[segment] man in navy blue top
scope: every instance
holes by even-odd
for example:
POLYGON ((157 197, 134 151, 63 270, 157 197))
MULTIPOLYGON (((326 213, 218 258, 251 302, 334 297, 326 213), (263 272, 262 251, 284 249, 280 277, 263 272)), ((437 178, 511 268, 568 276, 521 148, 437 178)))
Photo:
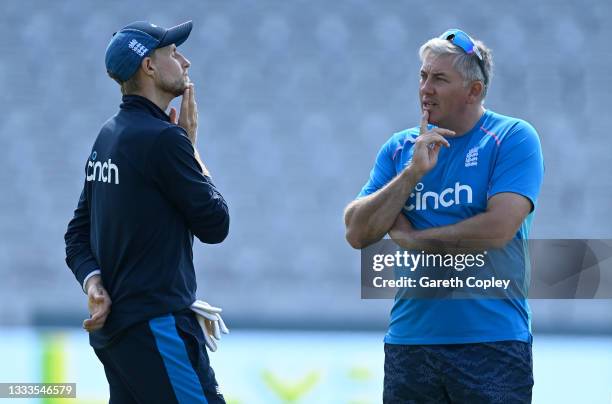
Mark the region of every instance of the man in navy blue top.
POLYGON ((169 29, 145 22, 134 22, 115 34, 107 47, 105 61, 109 76, 120 84, 123 96, 119 111, 102 126, 85 166, 85 182, 78 204, 65 236, 67 263, 87 295, 91 317, 82 324, 90 334, 90 343, 103 364, 110 387, 110 403, 180 402, 189 403, 223 402, 204 344, 204 335, 190 306, 196 299, 196 285, 192 249, 194 236, 204 243, 221 243, 228 235, 229 217, 226 202, 215 186, 196 148, 198 116, 193 84, 188 75, 190 63, 177 49, 189 36, 193 25, 190 21, 169 29), (166 115, 170 101, 180 95, 182 100, 179 114, 173 107, 166 115))
MULTIPOLYGON (((485 109, 482 103, 490 84, 492 61, 489 49, 462 31, 453 29, 426 42, 420 49, 421 67, 419 93, 422 115, 421 125, 394 134, 380 149, 369 179, 355 201, 351 202, 345 212, 347 239, 354 248, 364 248, 389 234, 401 247, 417 251, 450 248, 504 249, 505 269, 517 267, 521 274, 510 274, 520 279, 528 279, 527 238, 543 177, 543 159, 538 135, 530 123, 485 109)), ((471 402, 486 403, 531 402, 532 372, 530 311, 526 298, 466 299, 426 299, 408 298, 401 289, 393 305, 388 331, 385 337, 385 368, 384 403, 415 402, 471 402)))

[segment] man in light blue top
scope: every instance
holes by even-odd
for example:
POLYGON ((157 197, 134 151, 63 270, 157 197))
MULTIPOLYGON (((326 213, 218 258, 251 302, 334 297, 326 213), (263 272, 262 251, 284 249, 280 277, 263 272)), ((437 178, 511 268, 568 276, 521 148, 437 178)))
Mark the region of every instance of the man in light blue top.
MULTIPOLYGON (((419 53, 422 62, 419 91, 422 114, 421 126, 395 133, 380 149, 369 179, 356 200, 350 203, 345 212, 347 240, 355 248, 365 248, 388 234, 403 247, 418 250, 436 247, 457 248, 504 249, 508 262, 517 263, 523 279, 528 279, 528 259, 526 243, 544 172, 541 148, 537 132, 529 123, 484 109, 483 102, 490 84, 492 65, 491 50, 462 31, 453 29, 423 44, 419 53)), ((398 296, 393 306, 389 328, 385 338, 385 403, 414 402, 530 402, 533 383, 532 370, 530 312, 525 298, 425 300, 398 296)))

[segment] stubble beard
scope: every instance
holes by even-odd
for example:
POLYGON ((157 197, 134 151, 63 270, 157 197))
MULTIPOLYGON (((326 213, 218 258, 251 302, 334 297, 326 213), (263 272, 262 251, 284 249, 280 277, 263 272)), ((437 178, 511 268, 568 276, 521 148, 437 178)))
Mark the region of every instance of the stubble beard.
POLYGON ((183 76, 172 80, 166 78, 162 78, 158 84, 159 88, 163 91, 171 94, 175 97, 181 96, 184 92, 187 87, 188 81, 187 77, 183 76))

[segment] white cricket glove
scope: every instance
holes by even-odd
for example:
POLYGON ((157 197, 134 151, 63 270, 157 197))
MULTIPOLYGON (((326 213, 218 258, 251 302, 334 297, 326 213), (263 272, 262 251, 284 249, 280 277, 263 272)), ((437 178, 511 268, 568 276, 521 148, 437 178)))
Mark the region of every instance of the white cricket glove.
POLYGON ((208 303, 201 300, 197 300, 189 307, 196 315, 197 320, 201 327, 205 338, 206 345, 210 351, 215 352, 217 349, 217 341, 220 341, 221 334, 228 334, 229 331, 220 315, 223 309, 212 306, 208 303))

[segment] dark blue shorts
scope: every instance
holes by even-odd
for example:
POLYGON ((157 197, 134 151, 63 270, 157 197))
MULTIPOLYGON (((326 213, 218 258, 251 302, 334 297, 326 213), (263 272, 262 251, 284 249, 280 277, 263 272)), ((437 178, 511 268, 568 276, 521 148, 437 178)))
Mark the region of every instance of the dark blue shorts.
POLYGON ((385 344, 384 387, 383 402, 387 404, 430 403, 467 403, 471 404, 488 403, 531 403, 533 380, 531 343, 516 341, 502 341, 500 342, 445 345, 401 345, 385 344))
POLYGON ((224 397, 220 394, 213 370, 210 365, 202 331, 193 313, 188 311, 155 318, 129 328, 110 345, 102 349, 93 349, 104 366, 109 386, 111 404, 137 403, 225 403, 224 397))

